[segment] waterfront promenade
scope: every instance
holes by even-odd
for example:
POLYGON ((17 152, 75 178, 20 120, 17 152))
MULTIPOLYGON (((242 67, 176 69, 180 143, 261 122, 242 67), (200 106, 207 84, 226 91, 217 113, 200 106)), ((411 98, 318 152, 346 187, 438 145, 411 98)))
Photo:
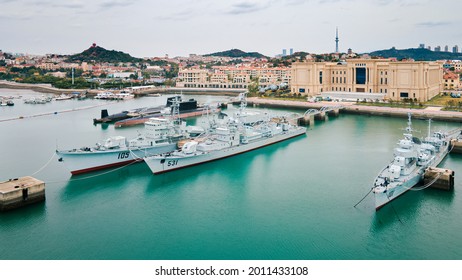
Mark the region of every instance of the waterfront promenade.
POLYGON ((429 107, 422 109, 398 108, 373 106, 361 105, 357 105, 356 102, 315 102, 282 100, 258 98, 252 97, 254 98, 248 98, 247 101, 249 106, 259 106, 277 108, 289 108, 305 110, 310 109, 321 109, 322 107, 341 106, 340 112, 345 113, 371 115, 376 115, 396 117, 407 117, 408 112, 411 112, 414 118, 432 119, 436 120, 456 122, 462 122, 462 112, 442 111, 440 107, 429 107))
MULTIPOLYGON (((154 88, 149 88, 140 90, 136 90, 133 92, 135 95, 144 96, 142 95, 161 93, 185 93, 194 94, 203 93, 213 95, 228 95, 235 96, 244 90, 242 89, 225 89, 203 88, 188 88, 166 87, 156 87, 154 88)), ((13 81, 0 80, 0 88, 21 89, 26 89, 44 93, 52 93, 56 94, 76 92, 86 92, 90 95, 95 95, 104 89, 61 89, 53 87, 51 84, 32 84, 12 82, 13 81)))
MULTIPOLYGON (((422 109, 399 108, 359 105, 354 102, 329 102, 323 101, 319 102, 297 101, 251 97, 246 99, 250 106, 258 106, 275 108, 296 109, 304 110, 311 109, 319 109, 323 107, 338 106, 342 106, 341 113, 359 114, 368 115, 376 115, 396 117, 407 117, 408 112, 411 112, 414 118, 432 119, 436 120, 456 122, 462 122, 462 112, 446 111, 442 111, 440 107, 432 106, 422 109)), ((215 89, 162 87, 149 89, 135 93, 141 96, 153 93, 173 93, 194 94, 217 95, 226 95, 237 96, 243 89, 215 89)), ((54 93, 56 94, 82 91, 84 90, 66 89, 58 89, 46 84, 24 84, 0 80, 0 88, 24 89, 28 89, 40 92, 54 93)), ((100 90, 85 90, 91 95, 96 93, 100 90)))

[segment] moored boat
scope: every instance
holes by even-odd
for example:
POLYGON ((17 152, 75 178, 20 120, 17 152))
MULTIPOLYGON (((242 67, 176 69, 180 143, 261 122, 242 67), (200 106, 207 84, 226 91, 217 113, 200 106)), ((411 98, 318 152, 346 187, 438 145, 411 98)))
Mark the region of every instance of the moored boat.
MULTIPOLYGON (((168 153, 146 157, 145 162, 154 174, 158 174, 212 161, 232 156, 254 150, 302 135, 306 134, 306 128, 293 125, 286 119, 280 118, 281 122, 263 121, 256 125, 252 126, 246 125, 237 119, 229 118, 226 122, 215 128, 208 135, 202 136, 200 140, 194 140, 184 143, 181 149, 168 153)), ((244 107, 241 106, 241 113, 244 107)))
POLYGON ((62 94, 58 96, 54 99, 57 101, 68 100, 73 98, 73 95, 71 94, 62 94))
POLYGON ((409 113, 408 118, 408 125, 403 138, 398 143, 398 147, 394 149, 394 159, 379 174, 375 180, 372 190, 375 198, 375 208, 378 210, 390 202, 403 194, 421 182, 426 168, 438 166, 448 153, 450 141, 461 130, 454 130, 446 133, 440 131, 431 133, 430 119, 429 122, 428 135, 423 141, 412 135, 411 116, 409 113))
POLYGON ((57 150, 56 152, 59 157, 59 161, 63 161, 72 174, 78 174, 107 168, 126 165, 136 161, 142 161, 144 157, 175 150, 179 140, 189 137, 185 123, 181 122, 177 119, 163 118, 151 118, 145 125, 144 133, 139 135, 137 138, 127 141, 125 137, 121 136, 110 137, 102 144, 98 144, 94 147, 84 147, 79 149, 63 150, 57 150))
MULTIPOLYGON (((174 100, 179 100, 179 118, 185 118, 203 115, 209 108, 203 106, 199 106, 195 99, 190 99, 186 101, 182 101, 178 95, 173 97, 169 97, 165 106, 155 108, 158 110, 142 111, 138 112, 138 115, 134 115, 133 117, 123 119, 115 122, 114 125, 117 129, 118 128, 137 125, 142 124, 148 120, 153 117, 159 117, 171 114, 171 107, 174 100)), ((217 112, 221 109, 217 108, 216 110, 217 112)))
POLYGON ((113 99, 114 95, 114 93, 107 91, 103 92, 100 92, 96 94, 98 95, 94 96, 94 99, 99 99, 108 100, 113 99))

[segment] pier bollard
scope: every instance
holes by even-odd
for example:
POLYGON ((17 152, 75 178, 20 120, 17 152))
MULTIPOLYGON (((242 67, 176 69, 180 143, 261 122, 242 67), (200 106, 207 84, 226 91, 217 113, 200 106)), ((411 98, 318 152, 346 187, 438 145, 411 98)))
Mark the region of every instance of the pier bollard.
POLYGON ((425 170, 424 177, 424 185, 428 184, 432 182, 433 182, 429 187, 437 189, 446 190, 448 191, 453 189, 454 187, 454 177, 455 173, 453 170, 438 168, 434 168, 430 167, 425 170))

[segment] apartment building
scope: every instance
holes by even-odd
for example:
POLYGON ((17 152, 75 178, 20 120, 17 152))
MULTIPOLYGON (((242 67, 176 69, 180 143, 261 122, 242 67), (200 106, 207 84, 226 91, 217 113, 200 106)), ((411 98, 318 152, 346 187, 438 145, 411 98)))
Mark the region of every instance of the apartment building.
POLYGON ((460 80, 460 75, 452 72, 447 72, 449 73, 445 73, 443 77, 444 82, 444 86, 443 84, 445 90, 449 90, 456 89, 460 88, 461 85, 460 80))
POLYGON ((276 85, 282 83, 290 83, 291 73, 290 68, 277 67, 273 68, 259 67, 241 67, 215 66, 211 69, 198 69, 194 68, 180 69, 177 82, 177 87, 198 88, 229 88, 246 89, 253 79, 258 79, 259 85, 264 87, 272 84, 276 85))

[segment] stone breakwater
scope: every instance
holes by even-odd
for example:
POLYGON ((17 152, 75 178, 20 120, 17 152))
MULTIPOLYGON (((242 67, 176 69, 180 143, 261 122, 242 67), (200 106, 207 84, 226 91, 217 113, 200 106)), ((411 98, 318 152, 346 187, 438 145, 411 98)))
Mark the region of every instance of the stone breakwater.
MULTIPOLYGON (((133 93, 138 96, 142 96, 144 95, 161 93, 172 94, 197 94, 218 95, 237 96, 243 89, 223 89, 201 88, 188 88, 166 87, 155 87, 157 88, 138 89, 134 89, 133 93)), ((86 92, 90 95, 95 95, 103 90, 89 89, 60 89, 56 88, 49 84, 32 84, 11 82, 11 81, 0 80, 0 88, 20 89, 24 89, 31 90, 38 92, 59 94, 63 93, 80 92, 86 92)))
POLYGON ((77 89, 60 89, 52 87, 50 84, 26 84, 7 81, 1 80, 0 83, 0 88, 20 89, 24 89, 31 90, 44 93, 52 93, 59 94, 64 93, 79 92, 83 92, 87 90, 77 89))
POLYGON ((298 109, 304 110, 313 109, 319 109, 323 107, 334 106, 344 106, 340 109, 340 113, 344 113, 368 115, 373 115, 408 118, 407 117, 408 112, 412 113, 413 118, 431 119, 435 120, 457 122, 462 122, 462 112, 442 111, 440 107, 428 107, 424 109, 397 108, 373 106, 357 105, 353 102, 319 102, 313 103, 305 101, 293 101, 256 98, 248 98, 247 102, 249 106, 258 106, 275 108, 298 109))

